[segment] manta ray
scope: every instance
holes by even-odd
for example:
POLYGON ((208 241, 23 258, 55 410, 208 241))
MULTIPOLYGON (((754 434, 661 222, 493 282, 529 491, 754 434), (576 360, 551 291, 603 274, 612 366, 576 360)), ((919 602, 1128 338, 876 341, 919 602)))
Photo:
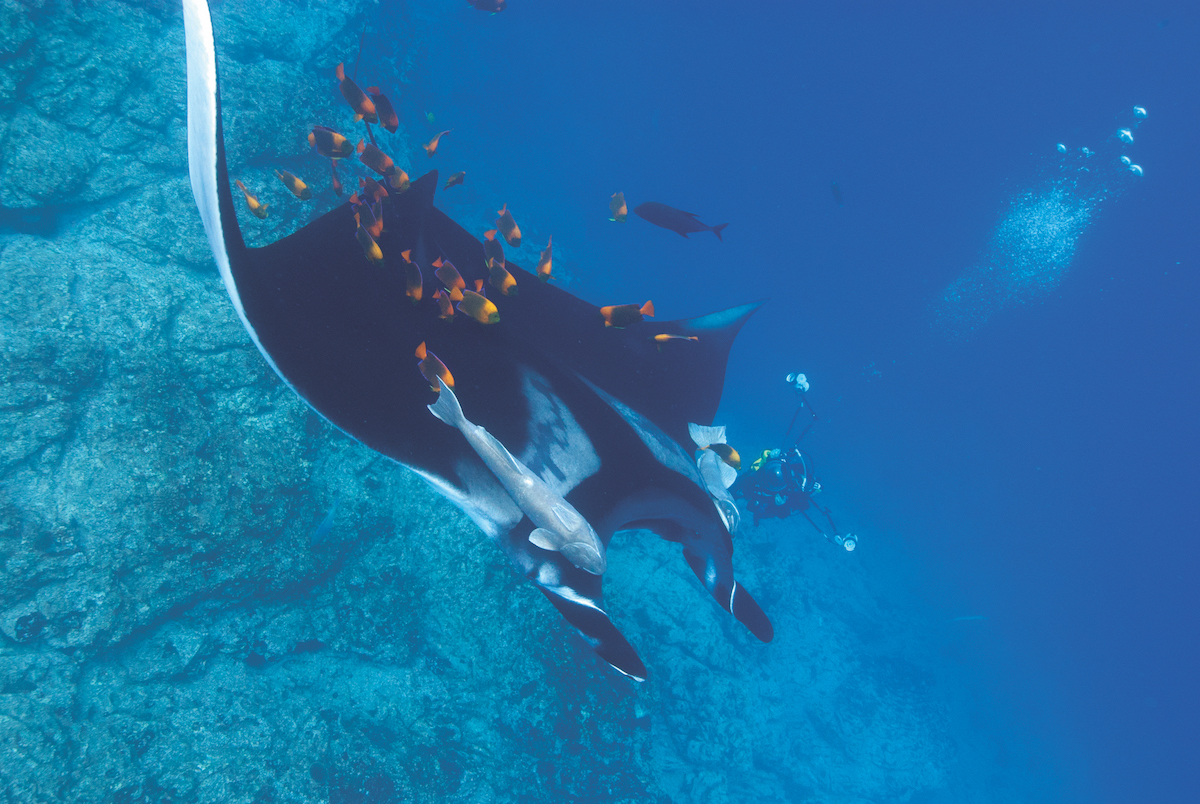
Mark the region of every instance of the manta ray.
POLYGON ((732 559, 737 513, 725 492, 703 477, 693 453, 688 424, 710 424, 718 407, 731 342, 758 302, 701 317, 664 323, 638 322, 622 329, 605 327, 599 309, 508 261, 520 292, 512 295, 490 294, 500 321, 486 325, 463 315, 440 319, 432 263, 451 261, 469 286, 489 276, 483 244, 434 205, 438 176, 433 170, 383 202, 382 265, 369 263, 355 239, 356 223, 349 203, 337 207, 288 236, 262 248, 247 248, 237 221, 224 148, 215 40, 206 0, 183 0, 187 55, 188 159, 193 193, 224 287, 251 340, 281 379, 321 416, 355 439, 410 469, 462 510, 612 667, 639 681, 648 677, 644 663, 604 609, 602 560, 581 569, 544 537, 546 511, 564 523, 581 516, 604 549, 618 530, 645 530, 681 545, 684 557, 706 590, 763 642, 774 637, 769 618, 734 576, 732 559), (453 399, 432 388, 413 355, 423 343, 454 373, 453 399), (403 251, 423 272, 423 301, 407 298, 403 251), (539 507, 511 490, 514 482, 536 483, 539 507), (668 342, 661 350, 653 336, 666 333, 686 337, 668 342))

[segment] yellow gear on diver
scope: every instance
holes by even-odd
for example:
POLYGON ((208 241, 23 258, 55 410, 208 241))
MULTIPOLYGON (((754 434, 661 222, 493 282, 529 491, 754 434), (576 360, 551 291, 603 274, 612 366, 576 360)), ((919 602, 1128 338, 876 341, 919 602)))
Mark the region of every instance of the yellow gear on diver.
POLYGON ((766 448, 757 459, 752 463, 751 468, 752 471, 758 471, 766 460, 771 455, 772 450, 766 448))

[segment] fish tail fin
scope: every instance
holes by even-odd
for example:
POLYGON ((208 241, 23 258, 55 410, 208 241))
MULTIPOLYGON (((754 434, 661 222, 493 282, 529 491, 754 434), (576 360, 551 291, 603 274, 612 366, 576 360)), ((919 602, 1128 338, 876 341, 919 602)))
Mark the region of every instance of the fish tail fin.
POLYGON ((724 223, 711 227, 711 231, 717 236, 718 240, 724 242, 721 234, 722 230, 728 226, 728 223, 724 223))
POLYGON ((726 429, 724 425, 717 426, 703 425, 692 423, 688 423, 689 434, 693 441, 698 448, 703 449, 708 448, 710 445, 719 443, 722 444, 726 443, 726 429))
POLYGON ((339 63, 336 67, 336 76, 339 81, 345 80, 345 75, 344 70, 343 63, 339 63))
POLYGON ((449 425, 457 428, 466 422, 460 405, 452 389, 444 382, 439 382, 440 390, 436 402, 428 406, 429 410, 439 419, 449 425))

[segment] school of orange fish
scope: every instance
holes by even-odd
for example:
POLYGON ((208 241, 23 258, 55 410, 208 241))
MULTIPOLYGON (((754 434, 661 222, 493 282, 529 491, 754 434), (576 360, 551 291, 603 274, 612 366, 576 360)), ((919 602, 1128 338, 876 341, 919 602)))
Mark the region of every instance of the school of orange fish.
MULTIPOLYGON (((357 156, 361 163, 382 178, 360 177, 357 190, 349 197, 356 227, 355 235, 368 262, 383 268, 385 259, 378 242, 384 230, 383 204, 391 192, 402 193, 410 188, 410 178, 377 144, 371 125, 379 125, 393 134, 399 129, 399 119, 391 102, 376 85, 363 91, 338 63, 335 72, 340 93, 353 110, 355 122, 364 122, 368 136, 353 146, 347 137, 325 126, 314 125, 307 137, 310 146, 320 155, 330 160, 332 189, 339 198, 344 192, 337 162, 357 156)), ((487 296, 484 280, 476 279, 472 291, 452 262, 440 257, 429 266, 440 285, 432 295, 443 321, 453 319, 456 311, 485 326, 500 322, 499 308, 487 296)), ((485 232, 483 242, 490 290, 505 296, 517 294, 517 281, 507 269, 503 246, 497 234, 511 247, 519 248, 523 239, 520 228, 505 203, 495 222, 496 228, 485 232)), ((604 327, 625 328, 655 314, 652 302, 603 306, 599 311, 604 327)), ((422 343, 416 351, 420 371, 436 392, 441 381, 453 388, 454 380, 446 366, 422 343)), ((414 305, 423 301, 425 276, 420 266, 411 260, 411 250, 401 253, 404 267, 406 295, 414 305)), ((305 182, 292 173, 276 169, 274 174, 297 199, 310 200, 314 195, 305 182)), ((536 264, 536 276, 544 282, 553 279, 552 236, 536 264)), ((239 180, 235 183, 244 195, 250 212, 259 219, 266 219, 269 205, 262 203, 239 180)), ((610 199, 611 221, 625 223, 628 211, 623 192, 616 192, 610 199)), ((652 336, 660 351, 666 343, 697 341, 698 337, 664 333, 652 336)), ((438 132, 423 148, 429 158, 435 157, 442 139, 454 129, 438 132)), ((463 184, 467 172, 459 171, 448 178, 443 189, 463 184)))

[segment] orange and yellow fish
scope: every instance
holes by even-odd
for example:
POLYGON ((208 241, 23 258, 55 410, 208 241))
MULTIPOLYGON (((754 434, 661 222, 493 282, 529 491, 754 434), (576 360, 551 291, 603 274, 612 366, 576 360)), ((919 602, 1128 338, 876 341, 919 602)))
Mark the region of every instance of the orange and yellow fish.
POLYGON ((741 466, 741 461, 739 453, 733 448, 727 444, 723 443, 714 443, 705 447, 717 454, 721 460, 736 470, 740 470, 741 466))
POLYGON ((361 138, 356 148, 360 161, 368 167, 386 178, 390 178, 396 169, 393 160, 372 143, 367 143, 361 138))
POLYGON ((398 117, 390 101, 377 86, 370 86, 367 91, 373 102, 377 112, 379 124, 391 133, 396 133, 399 125, 398 117))
POLYGON ((458 304, 458 310, 483 324, 494 324, 500 320, 498 309, 494 303, 479 293, 466 289, 463 293, 463 298, 458 304))
POLYGON ((350 202, 356 210, 356 215, 360 220, 360 225, 368 231, 374 239, 378 239, 383 233, 382 209, 373 206, 358 199, 358 194, 356 193, 350 197, 350 202))
POLYGON ((492 229, 485 232, 485 236, 484 249, 486 264, 489 269, 498 266, 503 269, 506 264, 503 248, 500 243, 496 238, 497 230, 492 229))
POLYGON ((623 328, 643 320, 643 316, 654 317, 654 309, 652 301, 647 301, 644 305, 640 306, 633 304, 617 305, 601 307, 600 312, 606 327, 612 327, 623 328))
POLYGON ((427 153, 427 156, 431 158, 436 154, 441 137, 451 132, 453 130, 445 130, 434 136, 428 143, 423 146, 427 153))
POLYGON ((423 276, 418 265, 411 261, 411 250, 404 250, 401 255, 405 262, 406 282, 406 296, 415 304, 421 301, 423 294, 423 276))
POLYGON ((357 225, 356 232, 356 236, 362 248, 367 259, 376 265, 383 265, 383 259, 382 251, 368 230, 363 225, 360 220, 360 215, 356 212, 354 216, 357 225))
POLYGON ((687 336, 671 334, 659 334, 652 337, 661 352, 664 343, 674 340, 692 341, 694 342, 699 340, 697 336, 687 336))
POLYGON ((383 198, 388 197, 388 192, 383 186, 371 178, 359 178, 359 186, 362 191, 365 198, 369 198, 371 202, 376 203, 380 202, 383 198))
POLYGON ((548 240, 547 247, 542 251, 536 270, 538 277, 543 281, 547 281, 553 278, 551 274, 552 268, 552 235, 548 240))
POLYGON ((462 290, 466 288, 465 281, 454 265, 450 262, 439 257, 433 263, 435 270, 435 274, 438 278, 448 290, 462 290))
POLYGON ((337 171, 336 165, 337 161, 335 158, 331 163, 332 187, 335 193, 339 198, 344 194, 344 188, 337 171))
POLYGON ((389 185, 398 192, 402 193, 409 189, 411 183, 408 174, 402 169, 397 166, 393 171, 392 175, 388 179, 389 185))
POLYGON ((267 211, 268 205, 261 204, 257 198, 249 192, 240 180, 236 180, 234 184, 243 192, 247 204, 252 214, 261 220, 267 218, 267 211))
POLYGON ((435 291, 434 298, 438 301, 440 309, 439 319, 449 319, 453 317, 454 313, 454 309, 450 297, 439 289, 435 291))
POLYGON ((448 178, 444 187, 444 191, 451 187, 463 184, 465 177, 465 171, 459 171, 448 178))
POLYGON ((489 268, 489 282, 492 287, 499 291, 504 295, 517 295, 517 284, 515 279, 510 272, 509 273, 503 265, 494 265, 489 268))
POLYGON ((305 183, 293 174, 287 171, 282 171, 275 169, 275 174, 281 181, 295 196, 301 200, 309 200, 312 196, 312 192, 305 183))
POLYGON ((627 217, 627 207, 624 196, 622 191, 613 194, 610 201, 610 210, 611 214, 610 221, 619 222, 625 222, 627 217))
POLYGON ((367 143, 361 138, 356 149, 362 163, 387 179, 390 186, 399 192, 405 192, 410 187, 410 180, 406 172, 394 164, 393 160, 372 143, 367 143))
POLYGON ((519 248, 521 243, 521 232, 512 215, 507 209, 507 204, 505 204, 503 209, 498 212, 499 217, 495 222, 498 230, 502 233, 509 245, 515 248, 519 248))
POLYGON ((367 96, 356 83, 345 75, 342 62, 336 66, 336 76, 339 82, 339 88, 343 96, 355 112, 354 121, 364 120, 368 123, 375 123, 379 122, 375 104, 367 96))
POLYGON ((344 136, 329 128, 322 126, 314 126, 308 136, 308 143, 322 156, 336 160, 353 156, 354 152, 354 147, 344 136))
POLYGON ((434 354, 427 350, 425 342, 421 342, 414 353, 420 362, 418 366, 421 373, 430 384, 431 390, 440 392, 441 387, 440 383, 444 382, 449 388, 453 389, 455 385, 453 377, 443 362, 434 354))

